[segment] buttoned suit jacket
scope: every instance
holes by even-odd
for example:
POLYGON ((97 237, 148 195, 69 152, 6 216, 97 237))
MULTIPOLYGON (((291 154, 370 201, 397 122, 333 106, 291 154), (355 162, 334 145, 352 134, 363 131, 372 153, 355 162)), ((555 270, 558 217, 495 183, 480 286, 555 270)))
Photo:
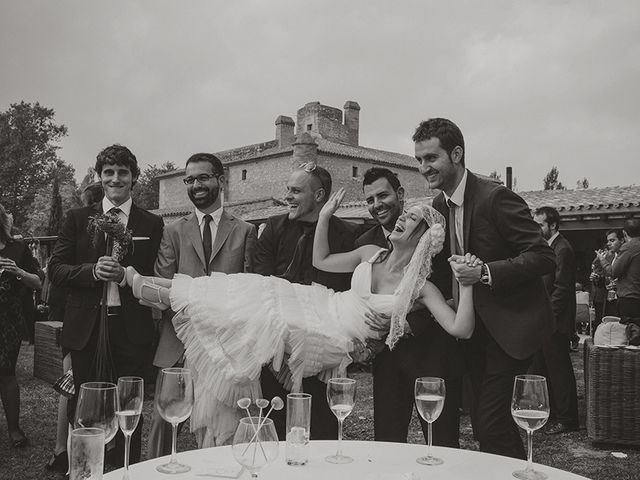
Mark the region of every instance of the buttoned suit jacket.
MULTIPOLYGON (((106 246, 104 236, 100 234, 95 247, 87 230, 90 217, 103 213, 101 203, 94 207, 86 207, 70 210, 67 214, 48 267, 48 272, 53 284, 68 289, 61 340, 62 347, 74 350, 82 350, 87 344, 97 324, 104 282, 94 279, 93 268, 99 257, 105 255, 106 246)), ((138 239, 133 241, 133 246, 120 263, 123 267, 132 266, 141 273, 148 275, 153 273, 153 266, 162 235, 163 223, 161 218, 132 204, 127 226, 138 239)), ((140 345, 151 344, 155 332, 150 308, 140 305, 127 285, 119 288, 120 299, 127 338, 133 343, 140 345)))
MULTIPOLYGON (((181 273, 194 277, 205 276, 208 272, 238 273, 252 271, 252 257, 256 239, 256 230, 255 226, 236 217, 223 210, 210 257, 206 263, 200 227, 195 213, 186 216, 166 226, 164 232, 154 269, 156 275, 166 278, 173 278, 174 274, 181 273)), ((174 314, 170 309, 163 313, 159 342, 154 359, 154 365, 165 368, 175 365, 184 354, 184 345, 177 337, 171 320, 174 314)))
MULTIPOLYGON (((542 279, 543 275, 554 272, 555 266, 555 254, 541 235, 539 225, 533 221, 529 208, 522 198, 507 188, 494 182, 482 179, 468 171, 464 200, 464 249, 487 263, 491 274, 492 286, 476 283, 473 288, 473 295, 476 317, 482 321, 489 333, 506 353, 513 358, 521 360, 529 358, 541 345, 543 340, 553 332, 554 326, 550 303, 542 279)), ((442 192, 433 199, 433 206, 448 219, 449 211, 442 192)), ((451 251, 449 236, 447 234, 443 251, 447 256, 451 251)))
POLYGON ((565 334, 571 334, 575 333, 576 301, 575 287, 576 279, 576 264, 574 252, 570 244, 562 234, 559 234, 550 245, 555 253, 556 265, 555 271, 547 274, 543 278, 546 290, 550 298, 552 310, 557 332, 565 334))

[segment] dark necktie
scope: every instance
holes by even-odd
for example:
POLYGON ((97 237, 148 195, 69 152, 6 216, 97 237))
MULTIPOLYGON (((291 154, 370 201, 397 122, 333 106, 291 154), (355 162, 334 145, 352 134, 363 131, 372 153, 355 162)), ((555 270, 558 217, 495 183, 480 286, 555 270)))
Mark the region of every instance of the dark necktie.
MULTIPOLYGON (((459 255, 463 253, 459 243, 456 233, 456 204, 449 199, 447 203, 449 210, 449 229, 450 249, 452 255, 459 255)), ((454 275, 452 275, 452 296, 455 309, 457 309, 459 297, 459 285, 454 275)))
POLYGON ((122 211, 121 209, 117 207, 114 207, 109 210, 109 213, 113 214, 117 216, 119 216, 119 212, 120 214, 122 211))
POLYGON ((307 283, 306 279, 305 270, 305 264, 310 262, 310 254, 307 252, 309 244, 313 239, 316 224, 307 225, 303 225, 303 231, 297 242, 292 259, 286 270, 281 277, 291 282, 300 283, 307 283))
POLYGON ((204 216, 203 242, 204 253, 205 257, 205 261, 207 273, 209 273, 209 263, 212 251, 212 236, 211 232, 210 223, 212 219, 211 215, 208 214, 204 216))

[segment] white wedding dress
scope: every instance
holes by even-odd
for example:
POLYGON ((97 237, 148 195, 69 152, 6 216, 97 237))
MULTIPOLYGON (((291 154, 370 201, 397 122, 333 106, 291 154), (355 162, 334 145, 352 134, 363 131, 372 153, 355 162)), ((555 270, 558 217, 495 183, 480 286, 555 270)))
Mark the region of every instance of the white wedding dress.
POLYGON ((174 277, 170 294, 172 311, 177 312, 173 320, 177 336, 185 345, 186 366, 193 371, 195 390, 195 402, 191 420, 191 431, 205 429, 203 447, 225 444, 233 437, 240 414, 236 401, 242 397, 261 398, 259 378, 262 366, 271 363, 283 386, 293 391, 300 391, 302 378, 317 375, 325 381, 332 377, 342 375, 352 360, 349 354, 353 349, 352 339, 364 341, 373 335, 365 323, 365 314, 372 311, 390 315, 396 295, 374 294, 371 290, 372 263, 384 249, 380 249, 369 261, 357 266, 352 276, 351 290, 344 292, 335 292, 323 286, 293 284, 283 279, 252 274, 227 274, 215 272, 208 277, 193 278, 178 274, 174 277))

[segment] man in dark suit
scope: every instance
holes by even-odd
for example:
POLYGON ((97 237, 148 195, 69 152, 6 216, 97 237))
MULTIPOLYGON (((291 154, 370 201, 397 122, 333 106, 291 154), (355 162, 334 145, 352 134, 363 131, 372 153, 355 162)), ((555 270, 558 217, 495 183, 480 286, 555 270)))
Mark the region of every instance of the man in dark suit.
MULTIPOLYGON (((381 441, 406 442, 414 404, 414 386, 416 378, 426 376, 445 377, 447 392, 444 409, 433 425, 433 444, 459 448, 459 406, 462 366, 456 340, 445 332, 431 317, 427 309, 411 312, 407 317, 410 333, 401 339, 392 351, 385 347, 373 359, 374 440, 381 441)), ((387 238, 393 229, 398 218, 403 213, 405 192, 396 175, 386 168, 372 167, 364 173, 363 190, 369 213, 379 223, 360 236, 355 243, 356 248, 369 244, 388 248, 387 238)), ((420 418, 425 439, 427 438, 428 423, 420 418)), ((447 290, 446 280, 442 288, 447 290)))
MULTIPOLYGON (((110 353, 113 360, 115 378, 128 375, 144 377, 151 363, 154 327, 150 308, 139 304, 126 284, 125 267, 131 265, 142 273, 153 274, 153 266, 162 235, 163 223, 161 218, 135 206, 132 202, 131 191, 139 176, 140 171, 135 156, 124 146, 112 145, 98 154, 95 169, 100 178, 105 194, 103 201, 95 206, 69 210, 49 264, 49 274, 54 284, 68 289, 61 340, 61 345, 71 351, 76 396, 82 383, 96 380, 94 365, 104 282, 108 282, 107 310, 110 353), (96 246, 87 230, 89 218, 110 211, 131 231, 134 239, 132 247, 120 262, 105 254, 105 237, 98 235, 96 246)), ((142 417, 133 435, 131 447, 131 463, 140 460, 142 417)), ((117 434, 115 448, 108 458, 114 466, 122 465, 124 440, 122 433, 117 434)))
MULTIPOLYGON (((331 273, 318 270, 312 266, 313 238, 320 210, 330 197, 332 183, 331 176, 327 170, 311 162, 295 170, 291 175, 286 185, 287 191, 285 199, 289 209, 288 213, 269 218, 256 246, 254 257, 254 272, 264 275, 280 276, 292 282, 304 284, 319 283, 337 291, 344 291, 350 288, 351 274, 331 273)), ((303 391, 312 395, 311 432, 311 439, 335 439, 337 435, 337 420, 327 405, 326 392, 326 384, 314 377, 303 379, 303 391)), ((329 226, 329 245, 331 253, 338 253, 353 250, 356 233, 355 226, 332 215, 329 226)), ((270 366, 262 368, 261 383, 264 398, 270 399, 276 395, 285 399, 287 392, 283 389, 276 376, 286 372, 273 372, 270 366)), ((285 410, 271 413, 280 439, 285 437, 285 410)))
MULTIPOLYGON (((473 336, 466 347, 475 401, 472 418, 481 451, 525 459, 524 448, 517 428, 511 416, 510 407, 514 377, 527 371, 531 357, 538 349, 553 327, 550 304, 541 277, 555 269, 554 253, 542 237, 539 228, 530 215, 528 206, 517 194, 497 183, 479 178, 465 168, 464 138, 459 128, 448 119, 434 118, 421 123, 414 134, 415 156, 419 163, 419 169, 431 188, 443 190, 433 201, 433 206, 447 218, 449 231, 444 248, 446 254, 472 253, 485 263, 481 266, 471 267, 465 264, 451 264, 456 278, 462 283, 474 285, 476 324, 473 336)), ((457 284, 452 281, 452 298, 457 302, 457 284)))
POLYGON ((554 207, 541 207, 534 212, 534 221, 540 225, 543 236, 555 253, 556 263, 555 272, 546 274, 543 278, 544 284, 550 298, 555 326, 553 334, 544 340, 541 349, 534 355, 530 373, 544 375, 547 379, 551 404, 551 417, 557 421, 546 429, 547 434, 558 434, 578 430, 578 413, 576 380, 570 357, 570 342, 575 332, 576 304, 575 286, 576 282, 576 262, 572 247, 559 231, 560 215, 554 207))

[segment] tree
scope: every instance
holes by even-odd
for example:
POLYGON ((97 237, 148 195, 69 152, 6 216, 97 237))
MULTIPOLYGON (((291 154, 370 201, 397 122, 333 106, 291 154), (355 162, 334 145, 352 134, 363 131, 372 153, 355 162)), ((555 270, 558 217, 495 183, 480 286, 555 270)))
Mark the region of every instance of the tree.
POLYGON ((22 101, 18 104, 11 104, 8 110, 0 113, 0 201, 13 216, 16 228, 21 231, 27 223, 28 215, 37 193, 52 183, 50 175, 58 160, 57 151, 60 147, 56 145, 67 133, 67 128, 54 122, 54 110, 42 106, 37 102, 33 104, 22 101))
POLYGON ((501 174, 498 174, 496 170, 494 170, 489 174, 489 178, 492 178, 498 181, 501 181, 501 174))
POLYGON ((589 182, 587 178, 585 176, 582 180, 578 180, 577 183, 577 188, 580 189, 588 189, 589 187, 589 182))
POLYGON ((566 188, 562 183, 558 181, 559 172, 556 166, 553 166, 549 172, 545 176, 543 180, 543 190, 565 190, 566 188))
POLYGON ((132 193, 133 199, 137 206, 149 210, 153 210, 159 208, 159 180, 156 176, 166 173, 177 170, 177 168, 173 163, 169 161, 158 167, 155 164, 147 166, 141 174, 132 193))

